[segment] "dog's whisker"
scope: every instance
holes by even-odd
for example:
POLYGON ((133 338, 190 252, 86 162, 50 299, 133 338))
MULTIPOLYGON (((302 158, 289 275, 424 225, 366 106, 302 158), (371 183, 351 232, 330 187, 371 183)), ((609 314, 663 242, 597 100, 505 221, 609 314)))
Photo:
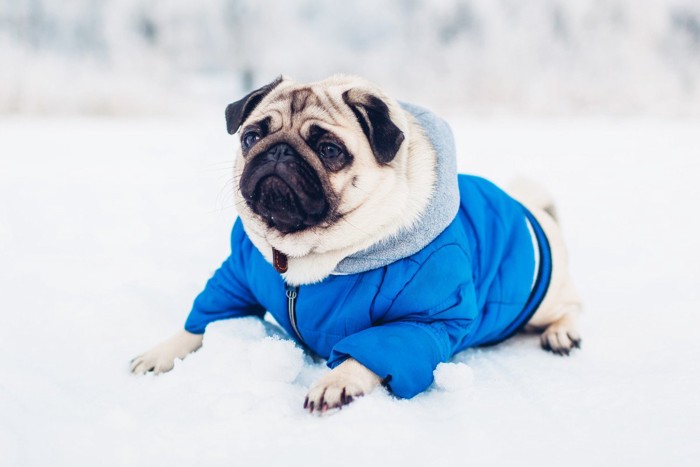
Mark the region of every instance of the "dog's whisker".
POLYGON ((339 220, 344 222, 352 227, 358 231, 366 235, 371 235, 370 233, 356 226, 346 219, 345 217, 341 216, 339 219, 339 220))

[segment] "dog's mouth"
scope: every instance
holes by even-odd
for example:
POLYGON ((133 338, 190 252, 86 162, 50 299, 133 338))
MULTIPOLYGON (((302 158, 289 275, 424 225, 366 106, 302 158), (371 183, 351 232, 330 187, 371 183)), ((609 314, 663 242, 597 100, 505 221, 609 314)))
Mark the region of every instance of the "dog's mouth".
POLYGON ((311 208, 302 199, 298 192, 291 187, 283 178, 277 175, 270 175, 261 179, 256 187, 253 202, 249 204, 255 213, 264 218, 270 226, 283 233, 292 233, 318 224, 323 217, 324 212, 308 212, 311 208))
POLYGON ((285 144, 279 144, 258 155, 246 165, 240 180, 241 193, 250 209, 267 222, 268 226, 286 234, 300 231, 318 225, 326 216, 330 209, 320 180, 314 169, 289 146, 285 144))

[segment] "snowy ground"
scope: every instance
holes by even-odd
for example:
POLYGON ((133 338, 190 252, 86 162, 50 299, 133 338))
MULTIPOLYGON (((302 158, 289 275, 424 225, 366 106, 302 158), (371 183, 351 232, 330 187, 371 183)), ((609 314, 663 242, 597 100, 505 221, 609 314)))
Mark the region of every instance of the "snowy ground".
POLYGON ((438 369, 435 387, 412 400, 397 400, 380 390, 331 417, 311 417, 301 409, 306 387, 325 370, 254 319, 212 324, 202 349, 164 376, 135 377, 127 373, 130 358, 180 328, 195 295, 228 252, 228 232, 235 216, 229 181, 233 146, 218 108, 211 116, 167 119, 0 119, 0 412, 0 464, 4 466, 307 465, 691 465, 700 455, 699 365, 700 242, 700 127, 697 121, 587 119, 563 121, 454 118, 462 171, 485 175, 500 183, 519 173, 541 179, 557 197, 571 251, 573 270, 586 300, 583 349, 567 359, 542 352, 535 336, 520 336, 497 347, 466 351, 438 369))

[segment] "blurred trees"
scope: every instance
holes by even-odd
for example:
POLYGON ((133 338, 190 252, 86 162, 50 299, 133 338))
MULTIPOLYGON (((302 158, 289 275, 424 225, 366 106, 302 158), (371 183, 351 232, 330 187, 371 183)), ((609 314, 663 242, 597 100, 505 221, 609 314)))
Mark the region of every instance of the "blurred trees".
MULTIPOLYGON (((36 73, 35 61, 46 60, 65 69, 90 67, 116 78, 126 75, 163 80, 167 84, 192 75, 227 76, 243 91, 283 73, 301 80, 318 79, 335 72, 348 72, 367 76, 400 95, 412 99, 480 108, 515 108, 538 112, 561 111, 631 111, 648 109, 674 112, 698 101, 700 74, 700 3, 694 0, 532 0, 525 2, 514 0, 346 0, 341 3, 321 0, 199 0, 0 0, 0 57, 9 69, 0 72, 0 86, 21 88, 29 73, 36 73)), ((4 101, 0 90, 0 110, 4 101)))

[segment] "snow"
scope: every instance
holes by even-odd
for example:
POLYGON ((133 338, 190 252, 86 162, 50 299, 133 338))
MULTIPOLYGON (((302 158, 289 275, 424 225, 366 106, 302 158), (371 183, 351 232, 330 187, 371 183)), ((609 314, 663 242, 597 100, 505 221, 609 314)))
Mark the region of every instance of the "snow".
POLYGON ((700 404, 697 397, 700 343, 697 338, 700 266, 698 207, 700 167, 697 121, 681 120, 585 118, 533 120, 450 116, 457 138, 460 169, 504 183, 519 174, 545 182, 557 200, 571 251, 572 269, 587 304, 582 321, 583 348, 567 359, 540 351, 536 335, 521 335, 498 346, 469 350, 437 368, 434 387, 411 400, 398 400, 381 389, 329 417, 310 416, 301 409, 307 387, 326 371, 268 323, 252 319, 219 322, 209 327, 203 347, 164 375, 139 377, 128 374, 128 360, 180 328, 196 293, 226 255, 235 210, 230 192, 233 140, 226 134, 221 108, 184 117, 114 118, 0 118, 0 319, 0 462, 3 466, 300 465, 689 465, 700 456, 700 404))

